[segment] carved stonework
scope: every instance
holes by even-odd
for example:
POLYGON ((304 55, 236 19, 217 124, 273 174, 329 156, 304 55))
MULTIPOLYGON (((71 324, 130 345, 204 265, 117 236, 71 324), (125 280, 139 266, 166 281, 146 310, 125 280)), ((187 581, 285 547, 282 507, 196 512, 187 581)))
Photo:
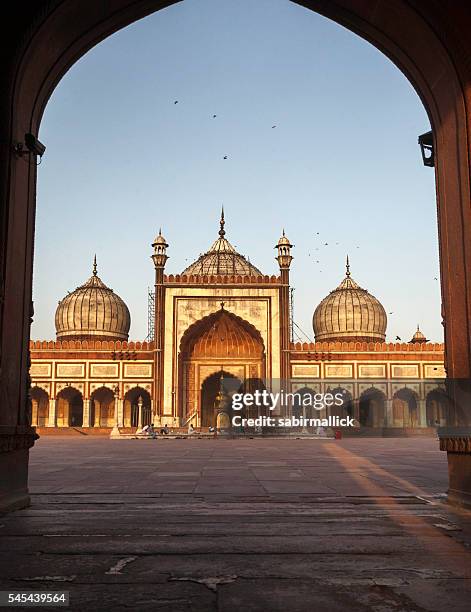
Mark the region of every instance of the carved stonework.
POLYGON ((31 448, 39 437, 36 433, 34 428, 28 427, 0 427, 0 453, 9 452, 31 448))
POLYGON ((471 436, 458 436, 454 437, 440 437, 440 450, 449 452, 450 453, 460 453, 471 454, 471 436))

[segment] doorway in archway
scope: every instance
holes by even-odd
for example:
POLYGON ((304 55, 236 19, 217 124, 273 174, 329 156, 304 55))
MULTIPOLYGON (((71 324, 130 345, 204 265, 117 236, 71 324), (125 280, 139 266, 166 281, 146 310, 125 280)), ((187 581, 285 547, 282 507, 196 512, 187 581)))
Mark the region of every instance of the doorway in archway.
POLYGON ((221 421, 221 417, 217 417, 223 413, 230 417, 232 413, 231 404, 231 395, 239 390, 242 386, 242 381, 232 374, 222 370, 207 377, 203 382, 201 389, 201 427, 217 426, 221 421))
POLYGON ((79 390, 72 387, 66 387, 59 392, 57 396, 56 421, 58 427, 81 427, 83 423, 83 397, 79 390))

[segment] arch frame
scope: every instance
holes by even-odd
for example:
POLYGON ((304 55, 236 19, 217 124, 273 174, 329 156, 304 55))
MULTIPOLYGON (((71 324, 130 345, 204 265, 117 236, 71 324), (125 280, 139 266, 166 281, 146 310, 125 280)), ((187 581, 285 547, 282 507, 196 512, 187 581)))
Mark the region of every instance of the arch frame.
POLYGON ((407 386, 403 386, 395 391, 391 400, 391 426, 406 429, 420 427, 421 425, 420 405, 421 401, 420 394, 414 389, 407 386), (402 412, 402 417, 397 415, 402 412))
MULTIPOLYGON (((46 104, 57 84, 70 67, 92 47, 118 30, 160 9, 174 4, 178 0, 113 0, 103 3, 92 0, 49 0, 18 8, 18 16, 3 42, 12 52, 5 60, 0 95, 0 199, 2 206, 0 221, 0 353, 2 377, 0 384, 0 462, 11 465, 10 451, 14 448, 16 469, 9 471, 9 478, 0 494, 0 508, 20 507, 28 503, 27 478, 28 449, 34 444, 35 434, 29 423, 28 396, 28 347, 32 308, 32 285, 36 176, 35 157, 13 155, 14 144, 24 142, 25 133, 37 134, 46 104)), ((295 0, 301 5, 337 22, 367 40, 393 61, 412 83, 428 112, 434 133, 442 298, 445 333, 447 375, 455 379, 469 379, 471 375, 471 217, 468 209, 470 200, 471 70, 468 59, 469 43, 463 35, 462 15, 458 7, 414 0, 295 0)), ((468 429, 466 443, 458 445, 471 451, 471 439, 468 429)), ((456 445, 445 440, 441 447, 452 452, 456 445)))
POLYGON ((244 381, 255 379, 266 379, 266 354, 265 345, 261 334, 251 323, 229 311, 222 308, 192 323, 185 331, 180 340, 177 361, 176 381, 178 379, 177 406, 177 416, 184 424, 188 418, 196 418, 200 423, 202 416, 202 386, 206 379, 222 368, 230 375, 244 381), (228 355, 227 346, 221 355, 219 343, 210 342, 208 353, 194 351, 200 342, 223 317, 227 317, 232 324, 240 328, 245 335, 250 339, 250 345, 245 341, 237 346, 247 348, 247 355, 239 352, 235 355, 228 355))
POLYGON ((151 423, 153 418, 152 407, 152 397, 150 391, 138 383, 135 383, 123 393, 122 422, 122 427, 138 427, 140 419, 142 420, 142 425, 147 425, 151 423), (143 400, 142 415, 139 415, 139 408, 136 411, 137 403, 140 396, 143 400))
POLYGON ((358 403, 359 407, 359 420, 360 426, 381 429, 385 426, 387 396, 384 391, 374 386, 371 386, 363 390, 359 397, 358 403), (381 403, 381 414, 374 414, 372 411, 371 403, 375 398, 379 398, 381 403))
POLYGON ((72 384, 68 384, 59 390, 56 394, 55 402, 56 406, 55 413, 56 427, 65 427, 82 426, 83 422, 84 409, 86 400, 83 392, 72 384), (76 424, 72 421, 77 417, 77 412, 75 411, 77 404, 73 401, 77 398, 79 399, 80 407, 78 415, 78 420, 81 422, 76 424), (67 403, 66 412, 65 410, 60 418, 60 410, 59 410, 62 401, 67 403), (61 418, 62 422, 62 425, 59 425, 59 419, 61 418), (68 423, 64 424, 64 417, 68 423), (65 412, 68 415, 65 417, 65 412))

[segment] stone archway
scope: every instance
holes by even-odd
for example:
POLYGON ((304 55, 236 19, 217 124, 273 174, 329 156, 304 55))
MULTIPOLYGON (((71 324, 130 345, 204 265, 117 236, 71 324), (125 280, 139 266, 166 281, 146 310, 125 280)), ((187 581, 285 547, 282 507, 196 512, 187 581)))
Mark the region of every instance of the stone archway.
POLYGON ((104 427, 106 428, 113 427, 115 423, 115 397, 113 391, 107 387, 103 386, 94 390, 90 397, 91 409, 90 423, 95 427, 104 427))
POLYGON ((179 378, 180 382, 179 411, 184 423, 197 416, 198 425, 202 423, 202 387, 205 379, 222 370, 230 377, 238 380, 247 385, 254 381, 264 380, 265 374, 265 351, 262 337, 258 331, 248 322, 222 308, 220 310, 198 321, 187 329, 180 342, 179 363, 179 378))
POLYGON ((31 389, 32 413, 32 425, 39 427, 45 427, 48 425, 49 417, 49 394, 43 389, 36 386, 31 389))
MULTIPOLYGON (((71 66, 92 47, 121 28, 155 11, 173 4, 175 0, 111 0, 105 4, 87 0, 64 0, 58 3, 40 0, 27 6, 10 4, 12 26, 4 34, 3 45, 10 52, 2 58, 0 97, 0 141, 4 144, 0 161, 0 264, 0 320, 1 324, 0 353, 2 360, 0 427, 0 447, 8 450, 0 456, 0 467, 12 464, 10 448, 14 448, 16 469, 9 471, 2 490, 0 506, 6 508, 28 504, 27 483, 28 448, 34 443, 35 433, 30 426, 28 400, 28 351, 30 319, 32 312, 32 275, 35 207, 36 165, 34 156, 19 157, 12 154, 15 144, 24 142, 25 133, 37 134, 44 109, 56 85, 71 66)), ((421 3, 402 0, 373 3, 362 0, 297 0, 300 4, 341 24, 370 42, 394 62, 414 86, 429 113, 434 133, 443 311, 445 330, 447 376, 465 381, 467 385, 451 385, 452 401, 467 400, 471 375, 471 303, 468 288, 471 284, 471 227, 469 205, 471 199, 470 176, 471 138, 468 117, 471 113, 471 67, 468 60, 471 20, 458 3, 421 3)), ((442 448, 451 452, 449 459, 454 460, 456 446, 451 438, 442 438, 442 448)), ((462 460, 471 466, 471 453, 463 453, 462 460)), ((469 448, 471 437, 467 436, 463 448, 469 448)), ((454 418, 452 425, 462 424, 454 418)))
POLYGON ((386 409, 385 408, 386 398, 383 392, 375 388, 370 388, 363 392, 360 397, 359 408, 359 419, 361 427, 379 428, 383 427, 385 422, 386 409))
POLYGON ((59 427, 81 427, 83 424, 83 397, 80 391, 70 386, 63 388, 57 395, 56 406, 56 425, 59 427))
POLYGON ((354 407, 353 398, 351 392, 347 389, 341 386, 334 387, 330 392, 334 397, 341 397, 342 403, 339 405, 334 404, 326 409, 327 415, 332 416, 337 416, 341 418, 350 417, 354 417, 354 407))
POLYGON ((428 427, 437 427, 435 428, 446 426, 448 421, 449 405, 449 398, 444 388, 436 388, 429 392, 426 397, 426 423, 428 427))
POLYGON ((135 428, 146 425, 150 425, 152 421, 151 404, 151 398, 149 392, 141 387, 137 386, 128 390, 124 396, 123 417, 123 426, 135 428), (139 398, 142 398, 142 412, 140 415, 139 398))
POLYGON ((410 389, 404 387, 396 392, 393 397, 392 404, 392 427, 409 428, 414 428, 419 426, 420 422, 418 400, 417 395, 410 389))

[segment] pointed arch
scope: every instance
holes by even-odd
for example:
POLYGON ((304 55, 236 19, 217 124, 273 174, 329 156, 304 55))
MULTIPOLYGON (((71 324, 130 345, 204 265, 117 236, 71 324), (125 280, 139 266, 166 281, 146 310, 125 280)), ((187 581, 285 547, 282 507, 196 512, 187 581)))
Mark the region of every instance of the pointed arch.
POLYGON ((250 323, 238 316, 222 308, 220 310, 207 316, 196 322, 187 329, 180 340, 180 352, 185 358, 210 357, 231 357, 262 358, 265 350, 263 340, 259 331, 250 323))
POLYGON ((230 376, 234 376, 243 382, 258 381, 265 379, 265 347, 260 333, 251 323, 224 309, 223 304, 221 309, 204 317, 190 326, 183 335, 180 342, 180 350, 178 359, 179 379, 179 394, 178 399, 180 416, 185 420, 196 413, 201 423, 203 397, 201 393, 204 381, 207 376, 223 368, 230 376))
POLYGON ((123 423, 124 427, 128 427, 137 428, 141 420, 142 421, 142 426, 152 424, 152 418, 151 397, 148 391, 139 385, 136 385, 127 391, 124 396, 123 409, 123 423), (140 397, 142 400, 142 407, 140 408, 139 403, 140 397), (138 414, 141 408, 142 414, 138 414))
POLYGON ((58 427, 81 427, 83 424, 83 395, 78 389, 72 386, 66 386, 58 392, 56 402, 56 423, 58 427))

